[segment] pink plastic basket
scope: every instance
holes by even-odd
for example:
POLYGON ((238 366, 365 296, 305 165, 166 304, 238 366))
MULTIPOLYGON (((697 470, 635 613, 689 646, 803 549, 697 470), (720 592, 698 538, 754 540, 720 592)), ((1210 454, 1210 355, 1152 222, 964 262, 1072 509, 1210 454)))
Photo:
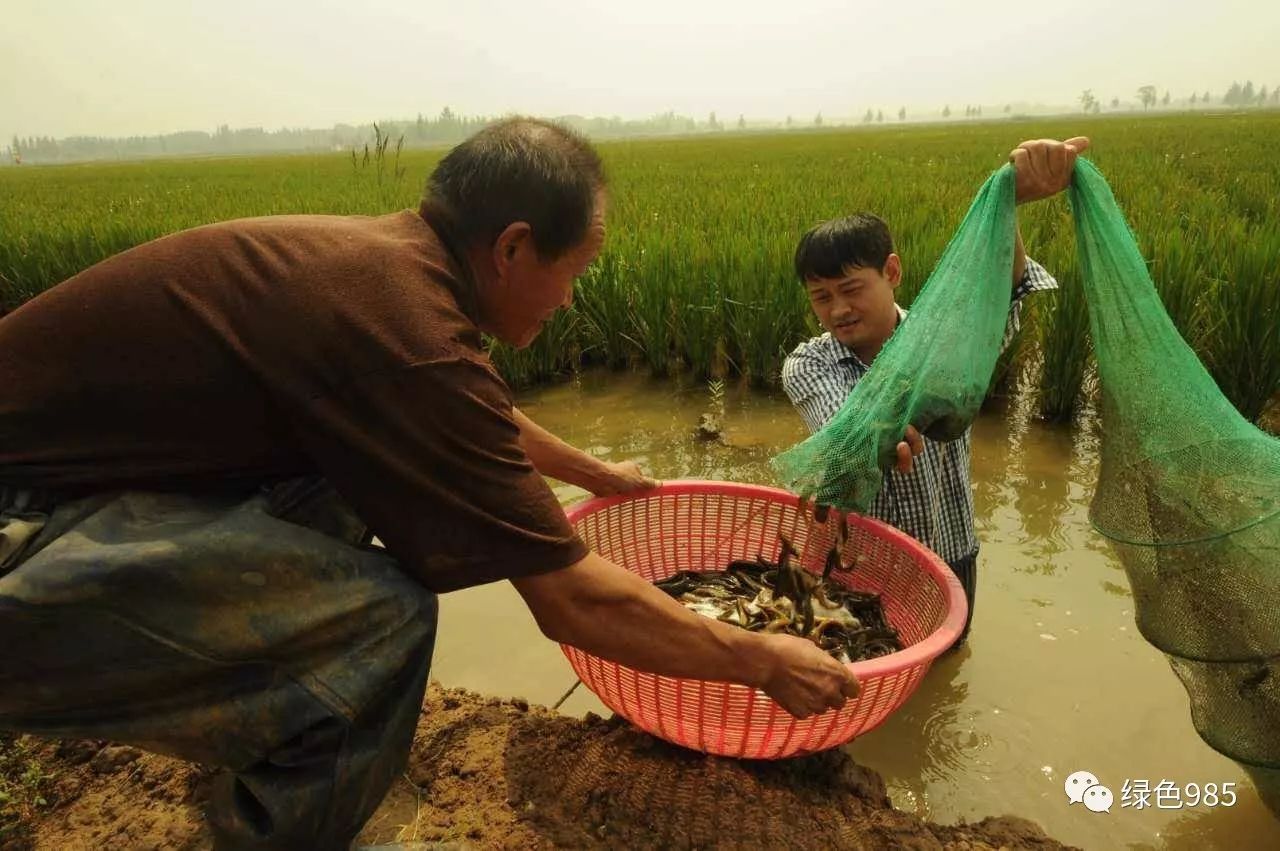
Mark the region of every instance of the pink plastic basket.
MULTIPOLYGON (((938 556, 904 533, 871 518, 849 515, 849 537, 841 559, 852 571, 833 571, 832 578, 851 587, 881 593, 887 619, 899 632, 906 649, 892 655, 849 665, 862 684, 862 694, 841 708, 802 720, 794 718, 760 690, 723 682, 678 679, 637 671, 563 644, 562 648, 580 679, 610 708, 645 731, 673 743, 709 753, 737 757, 775 759, 825 750, 845 743, 878 725, 913 693, 934 659, 954 642, 964 625, 967 604, 959 581, 938 556)), ((722 570, 734 559, 776 558, 779 532, 790 537, 805 568, 819 572, 835 536, 835 511, 824 526, 813 530, 795 495, 774 488, 713 481, 676 481, 638 496, 595 498, 571 507, 566 515, 593 551, 653 582, 682 570, 722 570)))

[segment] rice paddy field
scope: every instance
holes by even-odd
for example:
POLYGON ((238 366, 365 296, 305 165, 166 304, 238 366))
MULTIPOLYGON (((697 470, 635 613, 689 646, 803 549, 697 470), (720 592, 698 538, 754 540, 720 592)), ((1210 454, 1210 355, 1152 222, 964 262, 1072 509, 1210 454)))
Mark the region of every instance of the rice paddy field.
MULTIPOLYGON (((1087 134, 1094 140, 1089 156, 1108 178, 1126 213, 1172 318, 1228 396, 1249 419, 1259 419, 1280 388, 1280 159, 1274 155, 1280 112, 1148 118, 1068 119, 627 141, 600 145, 611 179, 608 243, 602 257, 580 283, 572 310, 558 315, 532 347, 520 353, 497 346, 493 357, 513 385, 525 388, 593 363, 702 378, 744 376, 757 386, 776 387, 782 358, 798 341, 816 331, 802 289, 790 270, 798 235, 820 220, 858 210, 875 211, 889 222, 906 271, 899 301, 908 307, 950 238, 982 181, 1021 139, 1087 134)), ((8 309, 106 256, 166 233, 221 219, 281 213, 378 214, 416 204, 423 181, 441 151, 386 152, 385 156, 339 154, 0 168, 0 295, 8 309)), ((1033 300, 1020 339, 999 365, 992 392, 1031 393, 1042 417, 1062 420, 1088 408, 1094 387, 1088 328, 1066 200, 1059 198, 1021 208, 1020 221, 1028 252, 1058 276, 1063 290, 1033 300)))
MULTIPOLYGON (((790 263, 796 240, 813 223, 857 210, 875 211, 890 223, 907 273, 898 300, 909 307, 986 176, 1024 139, 1089 135, 1090 157, 1109 178, 1173 320, 1231 400, 1248 417, 1280 430, 1280 260, 1280 112, 1267 113, 1001 122, 639 140, 599 145, 612 180, 607 249, 579 285, 572 310, 557 315, 529 350, 492 349, 528 414, 573 444, 609 461, 635 460, 657 477, 769 482, 769 458, 803 437, 804 427, 776 388, 785 353, 817 329, 790 263), (708 409, 724 424, 721 440, 696 440, 695 425, 708 409)), ((847 747, 848 754, 883 777, 897 809, 946 823, 1010 812, 1035 820, 1057 839, 1084 847, 1274 849, 1280 824, 1238 766, 1203 743, 1188 720, 1186 697, 1164 658, 1133 629, 1135 604, 1120 563, 1089 523, 1088 506, 1098 469, 1097 385, 1068 202, 1059 197, 1020 209, 1027 252, 1055 273, 1063 289, 1029 300, 1020 337, 998 364, 992 403, 973 427, 975 508, 984 561, 974 631, 966 649, 940 659, 917 695, 881 727, 847 747), (1120 790, 1125 777, 1239 784, 1239 806, 1174 810, 1119 808, 1109 816, 1087 815, 1063 802, 1064 777, 1085 767, 1120 790)), ((334 154, 0 168, 0 314, 99 260, 165 233, 228 218, 285 213, 381 214, 417 204, 421 184, 441 152, 385 149, 383 155, 334 154)), ((514 588, 496 583, 446 596, 432 674, 447 685, 550 704, 559 696, 567 716, 604 711, 586 689, 568 692, 573 677, 559 649, 541 635, 514 588)), ((171 791, 189 810, 182 825, 200 823, 187 788, 119 781, 120 809, 85 795, 80 810, 41 798, 51 775, 20 749, 8 761, 26 800, 87 832, 108 821, 135 824, 171 791)), ((387 801, 414 801, 416 826, 423 790, 407 775, 387 801)), ((440 838, 462 840, 465 822, 448 813, 440 838)), ((585 495, 569 484, 555 490, 565 504, 585 495)), ((40 847, 82 847, 44 834, 40 847)))

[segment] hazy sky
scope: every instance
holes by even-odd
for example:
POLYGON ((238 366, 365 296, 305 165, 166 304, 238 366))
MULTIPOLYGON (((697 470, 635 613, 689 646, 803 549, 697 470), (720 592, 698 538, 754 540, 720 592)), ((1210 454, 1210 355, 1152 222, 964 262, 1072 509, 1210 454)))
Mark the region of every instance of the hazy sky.
POLYGON ((132 135, 218 126, 323 126, 436 113, 445 105, 468 114, 528 113, 645 116, 670 109, 697 116, 811 119, 820 109, 827 117, 859 115, 868 107, 934 111, 943 104, 1070 103, 1087 87, 1104 100, 1131 99, 1138 86, 1150 83, 1179 97, 1211 89, 1217 97, 1234 78, 1272 87, 1280 83, 1280 1, 1080 0, 1069 2, 774 0, 768 3, 685 0, 524 0, 219 0, 215 3, 178 0, 3 0, 0 34, 0 146, 13 135, 132 135))

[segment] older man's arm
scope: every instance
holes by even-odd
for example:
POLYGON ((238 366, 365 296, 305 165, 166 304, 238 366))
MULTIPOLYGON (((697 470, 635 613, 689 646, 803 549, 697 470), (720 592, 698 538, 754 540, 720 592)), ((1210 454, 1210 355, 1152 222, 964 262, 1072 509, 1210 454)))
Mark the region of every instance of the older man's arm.
POLYGON ((633 668, 673 677, 735 682, 762 689, 794 716, 802 718, 844 705, 847 698, 858 695, 858 682, 848 669, 808 640, 796 636, 755 634, 693 613, 644 579, 592 553, 582 561, 558 571, 511 579, 546 637, 633 668))
POLYGON ((520 430, 520 443, 531 463, 542 474, 583 488, 598 496, 617 494, 657 487, 661 482, 646 475, 634 461, 606 462, 570 445, 537 424, 517 408, 512 407, 514 418, 520 430))

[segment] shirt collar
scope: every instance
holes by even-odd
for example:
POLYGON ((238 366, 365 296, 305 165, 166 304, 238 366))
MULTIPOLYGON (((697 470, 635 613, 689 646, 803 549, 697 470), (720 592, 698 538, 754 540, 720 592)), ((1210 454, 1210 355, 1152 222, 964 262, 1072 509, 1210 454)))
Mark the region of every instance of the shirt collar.
MULTIPOLYGON (((869 369, 869 365, 864 363, 854 350, 840 342, 835 336, 831 335, 831 340, 837 351, 837 363, 851 363, 865 371, 869 369)), ((897 313, 897 323, 894 331, 899 327, 908 314, 907 310, 895 303, 895 309, 897 313)))
POLYGON ((451 287, 461 311, 474 323, 479 324, 479 308, 476 276, 462 241, 458 236, 448 216, 440 210, 424 204, 419 208, 417 215, 422 219, 433 234, 443 250, 449 263, 453 279, 451 287))

